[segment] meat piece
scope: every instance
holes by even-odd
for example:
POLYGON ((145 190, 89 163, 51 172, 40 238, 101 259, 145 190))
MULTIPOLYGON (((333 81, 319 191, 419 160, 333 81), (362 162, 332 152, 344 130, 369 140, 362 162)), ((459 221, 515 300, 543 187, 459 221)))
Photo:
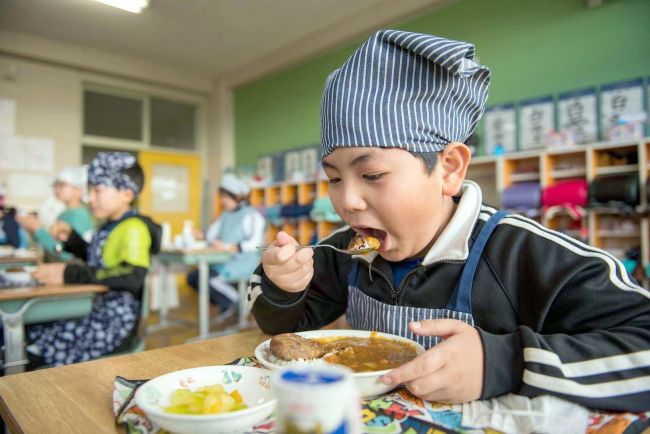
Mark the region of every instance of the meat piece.
POLYGON ((312 359, 318 358, 322 356, 326 353, 325 347, 319 343, 292 333, 287 333, 274 336, 270 342, 270 352, 276 357, 283 360, 312 359))
POLYGON ((380 243, 378 239, 370 236, 365 236, 357 234, 350 242, 348 246, 348 250, 353 251, 359 250, 363 251, 367 250, 370 251, 378 249, 380 247, 380 243))

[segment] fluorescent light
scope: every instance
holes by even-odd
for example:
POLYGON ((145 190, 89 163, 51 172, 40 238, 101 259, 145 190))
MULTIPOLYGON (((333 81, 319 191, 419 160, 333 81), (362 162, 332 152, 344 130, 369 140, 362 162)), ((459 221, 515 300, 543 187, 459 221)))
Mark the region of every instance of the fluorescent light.
POLYGON ((111 6, 134 13, 139 13, 148 6, 150 0, 95 0, 95 1, 111 6))

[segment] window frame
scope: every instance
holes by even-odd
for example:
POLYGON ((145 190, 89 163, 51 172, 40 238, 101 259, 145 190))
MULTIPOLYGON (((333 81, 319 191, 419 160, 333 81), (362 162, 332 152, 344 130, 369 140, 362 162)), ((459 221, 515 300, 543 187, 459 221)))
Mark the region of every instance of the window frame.
POLYGON ((84 146, 110 148, 134 151, 145 150, 186 154, 204 155, 206 131, 203 131, 206 104, 203 99, 189 96, 172 95, 149 90, 135 90, 91 82, 83 82, 81 88, 81 113, 80 120, 81 142, 81 153, 84 146), (124 97, 142 101, 142 141, 132 140, 86 134, 84 130, 85 114, 85 91, 87 91, 120 97, 124 97), (194 149, 157 146, 151 143, 151 98, 156 98, 184 104, 193 105, 196 109, 194 119, 194 149))

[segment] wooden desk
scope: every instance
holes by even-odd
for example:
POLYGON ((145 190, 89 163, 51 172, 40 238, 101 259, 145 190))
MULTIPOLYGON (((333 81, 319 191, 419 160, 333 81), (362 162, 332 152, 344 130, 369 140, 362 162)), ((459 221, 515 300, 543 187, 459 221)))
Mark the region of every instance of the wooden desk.
POLYGON ((111 402, 111 397, 114 378, 119 375, 131 379, 147 379, 177 370, 201 366, 225 364, 243 356, 252 356, 256 345, 270 337, 257 330, 203 341, 66 366, 19 374, 0 378, 0 414, 13 433, 107 433, 124 432, 115 425, 111 402))
MULTIPOLYGON (((171 272, 171 266, 176 263, 184 266, 197 265, 199 272, 199 332, 198 339, 204 339, 209 337, 209 265, 226 262, 232 258, 232 254, 210 248, 192 250, 163 250, 154 256, 154 262, 160 266, 162 286, 159 323, 148 327, 146 332, 154 332, 174 324, 168 320, 168 309, 167 305, 169 294, 166 275, 171 272)), ((242 311, 245 307, 245 291, 240 288, 240 324, 243 316, 242 311)))
POLYGON ((6 269, 16 267, 28 266, 37 264, 37 257, 35 256, 0 256, 0 269, 6 269))
POLYGON ((57 285, 45 286, 27 287, 9 288, 0 290, 0 302, 14 300, 19 300, 34 299, 46 297, 51 297, 70 296, 84 294, 99 293, 107 291, 108 287, 100 285, 81 284, 83 285, 57 285))
POLYGON ((27 361, 24 349, 24 324, 79 317, 90 313, 94 294, 107 291, 108 287, 101 285, 55 285, 48 286, 10 288, 0 290, 0 315, 2 322, 5 347, 3 365, 6 374, 22 372, 27 361))

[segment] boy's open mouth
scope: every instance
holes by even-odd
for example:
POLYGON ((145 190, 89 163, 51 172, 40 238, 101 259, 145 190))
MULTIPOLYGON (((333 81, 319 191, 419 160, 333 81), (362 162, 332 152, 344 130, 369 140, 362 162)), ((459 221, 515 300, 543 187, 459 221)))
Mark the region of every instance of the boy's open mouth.
POLYGON ((384 250, 382 248, 387 237, 387 233, 384 231, 379 229, 367 227, 353 227, 354 230, 359 234, 363 236, 369 236, 378 239, 381 244, 380 250, 384 250))

